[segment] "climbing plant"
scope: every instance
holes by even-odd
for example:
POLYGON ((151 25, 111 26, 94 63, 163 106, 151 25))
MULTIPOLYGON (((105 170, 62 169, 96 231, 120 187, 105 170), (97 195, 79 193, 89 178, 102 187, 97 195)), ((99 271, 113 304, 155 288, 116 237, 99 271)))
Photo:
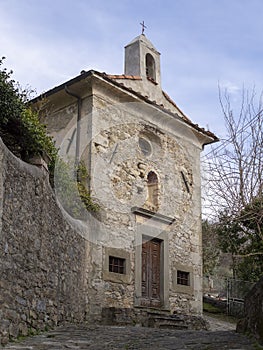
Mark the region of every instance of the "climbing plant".
POLYGON ((85 218, 85 211, 87 210, 90 212, 98 212, 99 208, 98 204, 93 201, 87 188, 88 174, 86 167, 81 161, 78 165, 70 162, 66 162, 60 158, 58 158, 56 163, 55 176, 55 189, 57 197, 59 201, 65 210, 73 217, 77 219, 81 219, 85 218))
POLYGON ((28 104, 29 96, 29 91, 21 88, 19 84, 11 78, 13 72, 3 68, 4 56, 0 61, 0 136, 7 147, 18 157, 25 161, 36 155, 46 155, 50 158, 49 167, 51 185, 54 185, 54 177, 55 165, 59 171, 59 184, 58 191, 62 197, 68 211, 73 211, 77 217, 81 217, 81 210, 98 211, 98 206, 92 200, 84 181, 87 177, 87 172, 85 167, 80 163, 75 170, 78 176, 72 178, 69 172, 69 168, 65 162, 58 157, 58 152, 51 137, 47 133, 45 125, 40 122, 37 112, 33 111, 28 104), (76 188, 78 200, 75 204, 72 198, 72 194, 76 188))

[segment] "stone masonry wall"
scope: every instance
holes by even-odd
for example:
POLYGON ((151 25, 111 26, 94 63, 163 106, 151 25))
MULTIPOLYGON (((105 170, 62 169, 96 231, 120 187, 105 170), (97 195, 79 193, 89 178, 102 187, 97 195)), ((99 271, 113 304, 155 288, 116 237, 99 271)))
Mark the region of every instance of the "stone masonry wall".
POLYGON ((134 253, 139 230, 143 230, 143 226, 137 223, 130 209, 134 206, 152 210, 147 201, 147 174, 152 170, 158 175, 158 199, 159 203, 158 212, 175 218, 175 223, 170 226, 167 243, 168 267, 167 281, 168 299, 167 306, 172 311, 189 314, 202 314, 202 288, 201 284, 202 270, 201 252, 200 187, 199 154, 200 150, 192 141, 193 136, 189 135, 177 126, 166 122, 165 116, 141 104, 131 103, 116 104, 99 91, 93 101, 95 110, 92 117, 93 124, 91 146, 92 150, 91 177, 91 191, 98 201, 100 206, 105 213, 103 219, 105 233, 97 240, 98 246, 95 253, 90 254, 92 261, 87 265, 94 268, 87 273, 93 280, 89 285, 89 295, 91 299, 92 315, 99 314, 102 307, 133 307, 136 297, 136 266, 140 265, 134 253), (125 253, 130 254, 131 268, 129 272, 130 282, 116 281, 112 282, 104 279, 101 267, 106 255, 101 246, 115 247, 119 250, 116 256, 120 256, 125 253), (177 270, 188 271, 191 276, 191 287, 185 288, 176 285, 176 276, 177 270), (146 157, 139 148, 139 137, 143 137, 151 142, 152 154, 146 157), (182 178, 182 171, 188 180, 189 192, 182 178))
POLYGON ((80 322, 84 320, 86 307, 85 302, 85 280, 86 242, 65 220, 57 204, 52 190, 49 184, 47 173, 43 170, 23 162, 15 157, 9 152, 0 139, 0 345, 20 335, 26 335, 36 331, 46 329, 65 322, 80 322))
MULTIPOLYGON (((87 317, 92 322, 101 320, 103 308, 132 308, 140 302, 141 265, 141 255, 138 248, 141 244, 142 235, 151 234, 153 230, 158 232, 158 236, 163 233, 162 242, 165 255, 161 262, 165 268, 162 275, 163 289, 163 305, 172 312, 188 314, 202 314, 202 282, 201 233, 200 157, 201 143, 199 139, 187 124, 181 122, 180 118, 173 118, 167 113, 134 99, 111 86, 92 81, 92 94, 87 97, 84 92, 81 111, 80 134, 80 155, 89 172, 89 185, 91 193, 100 207, 100 218, 92 232, 86 266, 88 293, 87 317), (169 232, 163 232, 168 228, 159 227, 152 229, 151 219, 146 223, 139 222, 131 210, 132 207, 142 207, 176 219, 169 228, 169 232), (119 280, 109 273, 109 256, 124 258, 130 265, 125 274, 127 278, 119 280), (158 176, 158 207, 153 208, 148 198, 147 175, 152 171, 158 176), (190 276, 190 285, 186 287, 177 284, 177 271, 186 271, 190 276), (146 156, 140 146, 140 137, 151 143, 151 152, 146 156), (112 247, 116 251, 109 251, 112 247)), ((65 159, 74 159, 75 151, 76 111, 76 99, 62 103, 58 101, 54 111, 45 117, 48 132, 55 137, 56 143, 65 159)))

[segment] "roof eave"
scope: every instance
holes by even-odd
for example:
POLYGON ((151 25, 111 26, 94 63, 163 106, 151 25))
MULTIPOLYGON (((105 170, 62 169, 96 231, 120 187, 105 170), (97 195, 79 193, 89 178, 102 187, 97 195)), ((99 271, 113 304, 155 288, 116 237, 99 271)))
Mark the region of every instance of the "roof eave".
POLYGON ((209 141, 203 144, 204 145, 212 143, 219 141, 215 134, 200 127, 196 124, 192 123, 190 119, 186 117, 184 119, 177 114, 167 109, 162 105, 158 105, 155 101, 151 101, 151 100, 130 88, 119 82, 118 82, 105 73, 103 73, 93 70, 88 71, 82 71, 81 74, 71 79, 64 83, 53 88, 29 101, 29 104, 34 104, 45 97, 46 98, 57 93, 58 92, 65 89, 66 86, 69 87, 89 77, 98 75, 97 76, 125 91, 134 95, 147 103, 152 105, 176 118, 180 118, 181 120, 200 133, 208 137, 211 142, 209 141))

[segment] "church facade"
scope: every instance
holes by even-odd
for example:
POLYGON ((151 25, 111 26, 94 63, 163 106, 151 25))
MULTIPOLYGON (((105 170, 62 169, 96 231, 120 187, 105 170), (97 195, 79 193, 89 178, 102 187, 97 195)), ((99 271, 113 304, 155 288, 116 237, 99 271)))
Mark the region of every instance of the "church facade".
MULTIPOLYGON (((80 75, 44 94, 44 99, 40 97, 32 101, 36 109, 41 106, 40 113, 41 119, 47 126, 48 133, 53 136, 62 158, 66 160, 84 164, 89 174, 86 184, 94 201, 99 205, 99 213, 95 215, 87 213, 77 218, 65 211, 65 216, 87 241, 86 278, 86 310, 87 320, 100 321, 107 310, 158 310, 173 314, 202 315, 202 258, 200 154, 204 146, 217 141, 216 135, 192 123, 161 88, 160 54, 143 33, 125 47, 125 70, 123 75, 111 75, 95 71, 82 71, 80 75)), ((63 200, 60 204, 63 211, 63 200)))

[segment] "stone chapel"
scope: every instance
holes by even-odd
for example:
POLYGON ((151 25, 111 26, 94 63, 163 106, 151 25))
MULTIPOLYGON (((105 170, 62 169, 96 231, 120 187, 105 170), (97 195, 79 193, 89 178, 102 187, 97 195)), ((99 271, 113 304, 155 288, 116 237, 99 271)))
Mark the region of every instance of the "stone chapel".
MULTIPOLYGON (((124 74, 112 75, 92 70, 82 72, 74 78, 52 89, 32 101, 33 105, 40 110, 40 116, 60 151, 61 157, 84 163, 89 173, 89 178, 86 184, 94 201, 100 206, 99 215, 88 214, 80 219, 64 212, 70 223, 77 228, 87 241, 86 278, 86 318, 93 321, 100 321, 110 316, 115 320, 119 317, 155 312, 170 315, 202 315, 202 258, 200 154, 205 145, 218 141, 216 136, 195 124, 182 112, 176 104, 161 88, 160 54, 143 33, 129 43, 125 48, 125 63, 124 74)), ((63 203, 59 204, 63 211, 63 203)))

